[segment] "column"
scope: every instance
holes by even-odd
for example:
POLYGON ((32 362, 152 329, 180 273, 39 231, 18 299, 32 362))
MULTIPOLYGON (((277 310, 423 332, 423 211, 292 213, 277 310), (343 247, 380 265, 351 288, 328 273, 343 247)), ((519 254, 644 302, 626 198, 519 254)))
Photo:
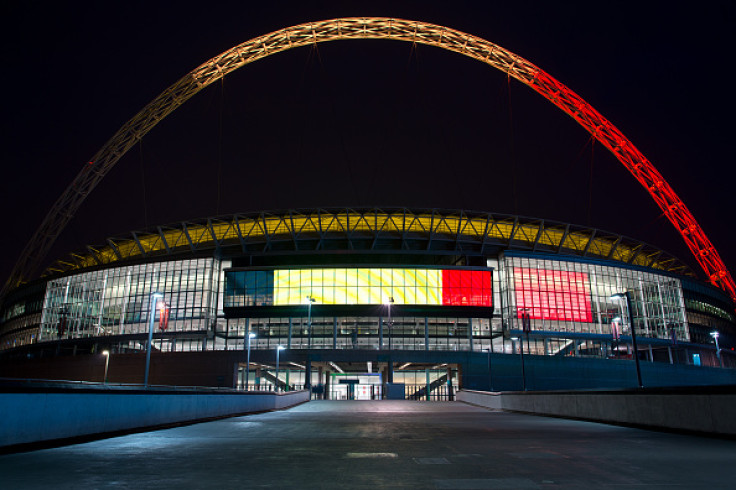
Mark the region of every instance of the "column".
POLYGON ((448 397, 448 401, 453 401, 454 399, 453 387, 452 382, 452 369, 451 367, 447 367, 447 381, 448 397))
POLYGON ((378 317, 379 331, 379 339, 378 346, 379 350, 383 350, 383 324, 382 317, 378 317))
POLYGON ((473 323, 472 318, 468 318, 468 331, 467 335, 469 343, 469 349, 471 352, 474 350, 473 345, 473 323))
POLYGON ((428 317, 424 317, 424 329, 425 347, 425 351, 429 351, 429 342, 428 321, 428 317))
MULTIPOLYGON (((318 369, 318 386, 321 386, 323 390, 324 390, 324 386, 323 381, 322 383, 323 371, 323 366, 319 366, 318 369)), ((321 398, 324 399, 324 391, 323 391, 321 398)))

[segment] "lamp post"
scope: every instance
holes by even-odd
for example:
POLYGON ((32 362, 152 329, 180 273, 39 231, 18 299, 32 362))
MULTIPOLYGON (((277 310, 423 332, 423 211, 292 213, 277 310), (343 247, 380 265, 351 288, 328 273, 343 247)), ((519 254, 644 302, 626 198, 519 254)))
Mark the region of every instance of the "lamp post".
POLYGON ((306 301, 308 308, 308 350, 311 349, 312 328, 311 327, 311 313, 312 303, 315 303, 316 301, 313 297, 309 296, 306 296, 306 301))
POLYGON ((617 357, 617 349, 621 331, 619 326, 622 322, 621 317, 616 317, 611 320, 611 332, 612 338, 611 347, 613 355, 617 357))
POLYGON ((148 387, 150 364, 150 359, 152 343, 153 326, 155 318, 155 308, 157 299, 164 297, 161 293, 152 293, 151 296, 149 312, 149 325, 148 338, 146 360, 144 380, 144 387, 147 388, 148 387))
POLYGON ((492 350, 492 349, 489 345, 488 352, 488 369, 489 387, 489 391, 493 391, 492 382, 491 356, 492 350))
POLYGON ((105 367, 103 380, 103 384, 107 383, 108 372, 109 362, 109 356, 110 354, 108 350, 104 350, 102 353, 105 357, 105 367))
POLYGON ((720 367, 723 368, 723 362, 719 345, 719 341, 718 340, 720 335, 718 331, 714 331, 710 333, 711 337, 714 339, 716 348, 716 352, 720 367))
POLYGON ((311 319, 311 313, 312 303, 315 303, 317 301, 310 295, 306 296, 306 301, 308 308, 308 344, 307 361, 305 365, 305 388, 311 391, 311 340, 312 336, 311 319))
POLYGON ((387 304, 386 305, 388 309, 388 326, 389 346, 389 350, 393 349, 392 348, 392 323, 391 310, 391 306, 394 302, 394 298, 393 297, 389 297, 385 304, 387 304))
POLYGON ((244 390, 246 391, 248 390, 249 376, 250 356, 251 344, 251 339, 255 338, 256 334, 252 332, 248 332, 246 336, 247 350, 247 355, 246 374, 244 384, 244 390))
POLYGON ((281 345, 277 345, 276 350, 276 387, 275 391, 279 391, 279 369, 280 355, 280 351, 285 349, 285 347, 281 345))
POLYGON ((519 341, 520 347, 521 364, 522 370, 522 379, 523 391, 527 391, 525 371, 525 365, 523 349, 523 339, 520 337, 511 337, 512 342, 513 341, 519 341))
POLYGON ((627 308, 628 317, 628 321, 632 337, 633 353, 636 369, 638 385, 641 389, 643 387, 640 364, 638 356, 638 351, 636 335, 633 319, 633 310, 630 295, 628 291, 621 293, 617 293, 611 296, 611 299, 618 300, 625 299, 627 308))
MULTIPOLYGON (((527 342, 527 349, 529 353, 531 353, 530 346, 530 342, 529 338, 531 327, 531 318, 529 312, 529 308, 523 308, 521 315, 522 325, 522 329, 526 336, 527 342)), ((522 347, 523 350, 523 344, 522 347)))

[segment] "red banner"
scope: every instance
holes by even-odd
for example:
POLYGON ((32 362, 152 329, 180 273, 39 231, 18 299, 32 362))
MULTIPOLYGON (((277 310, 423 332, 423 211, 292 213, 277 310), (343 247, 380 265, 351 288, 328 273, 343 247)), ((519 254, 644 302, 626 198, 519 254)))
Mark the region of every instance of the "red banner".
POLYGON ((158 302, 159 310, 159 327, 161 331, 165 331, 168 327, 168 323, 169 319, 170 309, 166 303, 162 301, 158 302))

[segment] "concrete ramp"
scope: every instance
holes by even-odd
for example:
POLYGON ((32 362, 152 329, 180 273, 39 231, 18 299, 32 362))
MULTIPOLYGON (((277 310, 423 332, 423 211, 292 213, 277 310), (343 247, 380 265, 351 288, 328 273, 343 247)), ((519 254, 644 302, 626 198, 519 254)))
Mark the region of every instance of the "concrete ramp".
POLYGON ((81 438, 88 439, 237 415, 282 409, 308 401, 310 394, 306 391, 281 393, 189 388, 185 389, 158 387, 147 389, 86 384, 81 387, 57 386, 38 387, 21 385, 0 387, 0 404, 3 408, 3 416, 0 420, 0 451, 7 452, 30 444, 75 442, 81 438))

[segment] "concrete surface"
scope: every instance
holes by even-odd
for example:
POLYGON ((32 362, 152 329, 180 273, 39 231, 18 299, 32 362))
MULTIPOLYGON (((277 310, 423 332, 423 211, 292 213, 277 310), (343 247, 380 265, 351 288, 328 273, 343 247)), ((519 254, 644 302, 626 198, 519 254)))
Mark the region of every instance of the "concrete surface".
POLYGON ((0 456, 0 488, 178 488, 343 488, 492 489, 650 487, 705 488, 733 488, 733 469, 736 464, 736 445, 734 441, 646 431, 600 424, 495 411, 455 402, 378 401, 314 401, 288 410, 233 418, 47 450, 0 456))
POLYGON ((150 390, 106 390, 101 386, 96 389, 57 389, 52 392, 30 389, 25 392, 0 393, 0 447, 74 437, 137 429, 252 412, 279 409, 307 401, 310 394, 306 391, 285 393, 229 392, 204 391, 150 390))
POLYGON ((708 387, 676 390, 654 390, 554 392, 527 392, 493 393, 461 390, 456 394, 457 400, 489 408, 557 416, 664 429, 670 429, 736 436, 736 393, 733 387, 708 387))

